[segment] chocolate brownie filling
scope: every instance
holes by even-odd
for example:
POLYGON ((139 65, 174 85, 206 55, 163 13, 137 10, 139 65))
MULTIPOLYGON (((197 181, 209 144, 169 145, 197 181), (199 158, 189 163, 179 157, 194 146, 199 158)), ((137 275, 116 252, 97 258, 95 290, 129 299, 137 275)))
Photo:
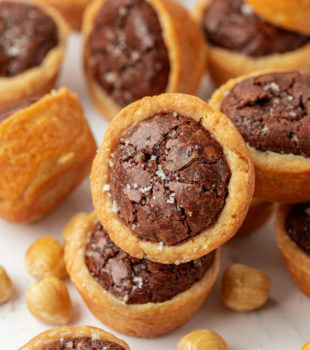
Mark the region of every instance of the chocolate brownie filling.
POLYGON ((310 202, 302 203, 294 205, 291 209, 286 219, 285 226, 288 233, 292 240, 306 253, 310 256, 310 202))
POLYGON ((0 77, 12 77, 24 72, 31 68, 39 66, 50 50, 57 46, 58 42, 58 32, 57 27, 53 19, 43 12, 40 8, 24 3, 0 1, 0 77))
POLYGON ((211 134, 198 122, 190 118, 171 113, 156 115, 139 123, 134 127, 125 133, 116 146, 112 155, 111 179, 110 190, 113 201, 113 210, 117 212, 126 225, 141 239, 166 244, 177 244, 198 234, 215 223, 224 206, 228 191, 228 185, 230 178, 230 170, 228 166, 221 146, 211 134))
POLYGON ((114 244, 110 239, 107 233, 98 221, 90 235, 86 249, 85 258, 89 271, 98 283, 117 298, 128 304, 144 304, 149 302, 158 303, 170 300, 177 295, 189 289, 197 282, 201 280, 214 261, 214 252, 194 261, 177 265, 173 264, 160 264, 144 259, 133 258, 114 244))
POLYGON ((126 350, 122 346, 113 342, 97 339, 99 338, 95 333, 92 337, 66 338, 52 344, 43 347, 43 350, 66 350, 70 349, 75 350, 126 350))
POLYGON ((169 77, 170 67, 168 52, 163 39, 163 34, 159 20, 155 11, 147 1, 143 0, 107 0, 102 6, 97 16, 94 27, 88 41, 88 65, 95 79, 105 91, 116 103, 122 107, 145 96, 157 95, 166 91, 169 77))
POLYGON ((0 110, 0 123, 15 113, 27 107, 28 107, 40 99, 41 98, 29 98, 11 106, 4 109, 0 110))
POLYGON ((234 52, 238 52, 253 57, 259 57, 279 53, 283 53, 295 50, 309 42, 309 37, 279 28, 265 21, 253 12, 252 8, 242 0, 212 0, 204 12, 202 21, 202 25, 206 38, 212 45, 227 49, 234 52))
POLYGON ((283 73, 275 73, 267 74, 256 77, 249 78, 235 85, 222 102, 221 111, 231 119, 249 145, 260 151, 272 151, 278 153, 300 155, 306 157, 310 157, 310 76, 296 72, 287 72, 283 73))

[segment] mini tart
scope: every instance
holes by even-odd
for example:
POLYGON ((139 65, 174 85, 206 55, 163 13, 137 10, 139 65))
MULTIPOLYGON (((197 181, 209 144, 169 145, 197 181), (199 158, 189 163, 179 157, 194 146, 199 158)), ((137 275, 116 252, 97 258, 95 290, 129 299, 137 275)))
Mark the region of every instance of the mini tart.
POLYGON ((63 0, 65 1, 59 0, 36 0, 45 3, 55 8, 64 18, 72 28, 76 30, 80 30, 82 25, 82 20, 84 11, 87 6, 92 0, 63 0))
POLYGON ((267 20, 281 27, 298 32, 305 34, 310 34, 310 4, 309 0, 299 1, 283 0, 279 1, 267 0, 246 0, 254 9, 258 14, 267 20))
POLYGON ((100 149, 93 164, 91 179, 91 186, 93 199, 96 212, 100 221, 108 232, 113 242, 122 249, 132 256, 166 264, 166 263, 187 262, 204 256, 221 245, 229 239, 237 232, 245 217, 252 197, 254 182, 254 176, 253 165, 246 146, 242 138, 228 118, 219 112, 215 112, 204 102, 196 97, 187 95, 170 93, 154 97, 147 97, 132 104, 122 110, 110 124, 100 149), (111 155, 124 133, 142 121, 167 112, 180 115, 198 124, 205 133, 209 132, 214 141, 222 148, 222 154, 231 174, 227 187, 227 193, 223 206, 219 211, 214 224, 193 237, 174 245, 170 245, 152 241, 139 239, 137 235, 120 218, 115 207, 115 202, 111 197, 110 192, 106 190, 112 180, 110 175, 111 155))
POLYGON ((256 198, 253 198, 248 212, 246 217, 241 227, 238 232, 239 235, 248 234, 259 229, 261 227, 268 221, 271 216, 273 212, 273 203, 266 201, 260 200, 256 198))
MULTIPOLYGON (((166 90, 160 91, 160 93, 169 92, 178 92, 192 94, 196 92, 206 67, 207 53, 206 47, 202 33, 199 27, 184 8, 174 0, 144 0, 150 4, 157 14, 162 31, 162 37, 167 50, 170 66, 166 90)), ((95 0, 87 9, 84 17, 82 30, 84 41, 84 67, 91 95, 94 102, 98 109, 106 118, 111 119, 121 110, 122 106, 115 102, 111 96, 102 88, 93 75, 89 65, 88 40, 93 28, 98 13, 106 0, 95 0)), ((154 71, 155 67, 148 67, 150 69, 154 71)), ((132 85, 138 83, 133 80, 132 85)))
MULTIPOLYGON (((113 335, 98 328, 90 326, 71 327, 63 326, 65 327, 54 328, 44 332, 40 334, 31 340, 25 345, 18 349, 21 350, 48 350, 50 346, 56 343, 61 342, 66 343, 66 339, 86 338, 90 338, 94 341, 105 341, 116 344, 123 348, 125 350, 130 350, 129 346, 123 341, 114 336, 113 335)), ((91 346, 89 349, 93 349, 91 346)), ((69 346, 66 347, 69 348, 69 346)))
MULTIPOLYGON (((33 2, 31 6, 37 6, 44 12, 52 18, 56 24, 58 29, 58 45, 49 51, 39 66, 30 69, 20 74, 10 77, 0 77, 0 109, 5 108, 26 98, 34 96, 39 96, 50 91, 54 87, 58 74, 60 70, 66 47, 68 32, 68 26, 58 12, 44 4, 33 2)), ((0 2, 4 1, 8 1, 16 3, 24 3, 29 4, 29 1, 25 0, 0 0, 0 2)))
POLYGON ((173 330, 187 322, 195 313, 199 308, 207 296, 213 285, 218 275, 220 266, 220 252, 217 251, 213 262, 206 272, 202 279, 190 288, 167 301, 158 303, 149 302, 144 304, 127 304, 114 296, 97 283, 89 271, 85 261, 85 253, 88 237, 94 226, 97 221, 95 213, 88 215, 82 215, 78 214, 69 225, 67 229, 65 249, 65 260, 69 275, 88 307, 97 318, 105 324, 117 331, 123 333, 143 337, 155 337, 173 330))
MULTIPOLYGON (((216 86, 220 86, 230 79, 234 78, 254 72, 266 69, 274 70, 279 69, 292 70, 290 71, 298 70, 310 73, 309 57, 310 53, 310 42, 300 48, 295 50, 280 54, 275 54, 259 57, 251 57, 244 54, 231 51, 227 49, 215 46, 208 43, 208 66, 211 77, 216 86)), ((200 0, 195 9, 194 16, 199 24, 201 23, 203 12, 210 2, 212 0, 200 0)), ((282 1, 274 1, 274 4, 279 3, 282 1)))
POLYGON ((76 95, 63 88, 43 97, 29 106, 16 111, 0 123, 0 137, 2 145, 0 151, 0 216, 11 222, 22 223, 34 221, 54 208, 89 174, 91 164, 96 152, 96 145, 80 104, 76 95))
MULTIPOLYGON (((258 151, 254 147, 248 146, 252 158, 254 162, 255 170, 255 186, 254 197, 268 201, 286 203, 304 202, 309 200, 310 196, 310 185, 308 180, 310 173, 310 159, 302 156, 291 154, 283 154, 269 151, 265 152, 258 151)), ((276 70, 271 71, 266 71, 256 72, 230 80, 215 91, 210 100, 210 106, 216 110, 220 111, 224 98, 235 85, 251 77, 255 77, 270 73, 280 73, 284 71, 276 70)))
POLYGON ((299 289, 306 295, 310 297, 310 256, 299 247, 289 236, 285 225, 286 219, 293 205, 277 205, 276 212, 276 220, 275 227, 276 239, 277 243, 287 267, 294 281, 299 289))

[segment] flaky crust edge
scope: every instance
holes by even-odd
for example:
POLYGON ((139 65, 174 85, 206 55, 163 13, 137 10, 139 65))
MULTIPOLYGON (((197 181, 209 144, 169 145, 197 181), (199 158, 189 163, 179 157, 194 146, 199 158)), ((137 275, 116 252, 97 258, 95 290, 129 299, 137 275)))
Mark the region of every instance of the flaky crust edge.
MULTIPOLYGON (((0 78, 0 109, 7 107, 24 99, 33 96, 40 96, 50 91, 54 86, 59 73, 66 48, 69 31, 69 27, 58 12, 54 9, 41 2, 33 1, 31 4, 40 8, 54 20, 58 29, 59 37, 59 42, 57 46, 50 50, 40 65, 30 69, 14 77, 0 78)), ((30 4, 28 0, 0 0, 1 1, 10 1, 30 4)))
POLYGON ((21 223, 32 221, 38 219, 56 206, 89 174, 92 162, 96 152, 96 144, 78 99, 76 95, 69 92, 65 87, 57 91, 46 95, 30 106, 15 113, 0 124, 0 137, 1 141, 0 152, 0 215, 10 222, 21 223))
POLYGON ((276 212, 275 232, 276 238, 277 243, 280 250, 285 263, 290 273, 292 278, 299 289, 306 295, 310 298, 310 257, 301 249, 297 246, 295 242, 291 239, 287 233, 285 226, 285 221, 288 214, 292 206, 292 205, 282 205, 277 205, 276 212))
POLYGON ((54 328, 39 334, 25 345, 18 349, 21 350, 42 350, 44 346, 46 346, 58 341, 62 338, 68 338, 87 337, 98 336, 102 340, 113 342, 122 346, 126 350, 130 350, 129 346, 124 341, 105 331, 99 328, 90 326, 85 326, 73 327, 63 326, 65 327, 54 328))
MULTIPOLYGON (((163 29, 163 37, 168 50, 170 61, 170 71, 169 80, 166 92, 178 92, 194 94, 198 88, 201 79, 205 71, 207 62, 207 47, 200 29, 187 11, 179 4, 172 0, 147 0, 153 7, 157 13, 160 22, 163 29)), ((84 15, 82 32, 83 34, 83 47, 84 69, 89 88, 90 94, 97 108, 101 114, 110 120, 119 113, 121 107, 116 104, 110 96, 108 96, 92 76, 88 66, 87 52, 87 42, 96 16, 101 6, 106 0, 94 0, 87 8, 84 15)))
POLYGON ((128 305, 116 298, 110 293, 102 288, 100 284, 96 282, 90 273, 85 262, 85 253, 87 238, 98 218, 95 213, 90 214, 80 213, 73 217, 66 228, 63 235, 65 242, 65 261, 68 274, 89 308, 96 317, 104 323, 115 330, 122 333, 143 337, 154 337, 169 332, 182 325, 190 319, 199 308, 205 299, 214 284, 220 269, 220 250, 217 250, 214 262, 204 275, 203 279, 192 286, 191 288, 168 301, 160 303, 134 304, 128 305))
MULTIPOLYGON (((230 51, 226 49, 218 47, 208 44, 208 51, 209 73, 216 86, 220 86, 229 80, 229 79, 248 74, 252 72, 270 69, 300 70, 310 74, 310 63, 309 59, 310 53, 310 42, 302 47, 296 50, 281 54, 276 54, 255 58, 242 54, 230 51)), ((193 15, 200 26, 203 11, 211 0, 200 0, 195 9, 193 15)), ((279 3, 282 1, 274 1, 274 3, 279 3)))
POLYGON ((65 0, 67 1, 61 0, 36 0, 36 1, 45 3, 55 8, 64 18, 72 29, 79 31, 81 29, 84 10, 91 1, 92 0, 65 0))
POLYGON ((158 96, 144 98, 124 108, 110 124, 93 164, 91 176, 91 187, 94 205, 97 214, 114 243, 133 256, 163 263, 187 262, 201 257, 220 246, 233 236, 242 224, 250 204, 254 186, 254 168, 247 148, 241 136, 229 119, 219 112, 215 112, 203 101, 196 97, 184 94, 169 93, 158 96), (110 183, 110 173, 109 162, 110 154, 122 134, 137 123, 157 113, 168 112, 174 112, 201 122, 202 126, 212 133, 222 146, 227 161, 232 173, 229 185, 229 193, 224 207, 215 225, 196 236, 175 246, 161 245, 159 243, 140 240, 120 219, 117 213, 113 212, 112 207, 113 203, 107 192, 103 192, 103 186, 110 183))
POLYGON ((306 0, 302 1, 282 0, 281 1, 267 0, 245 0, 253 7, 254 11, 271 23, 288 30, 291 30, 296 32, 300 32, 301 34, 310 35, 310 1, 306 0))
MULTIPOLYGON (((310 172, 310 159, 301 156, 290 154, 281 154, 273 152, 261 152, 248 145, 255 167, 255 191, 254 196, 260 199, 276 202, 287 203, 291 203, 304 202, 310 200, 310 184, 309 180, 310 172)), ((230 80, 225 84, 216 90, 211 97, 210 102, 210 106, 216 110, 220 111, 222 102, 226 94, 238 83, 248 78, 270 73, 286 72, 277 68, 276 70, 265 70, 252 73, 230 80)))

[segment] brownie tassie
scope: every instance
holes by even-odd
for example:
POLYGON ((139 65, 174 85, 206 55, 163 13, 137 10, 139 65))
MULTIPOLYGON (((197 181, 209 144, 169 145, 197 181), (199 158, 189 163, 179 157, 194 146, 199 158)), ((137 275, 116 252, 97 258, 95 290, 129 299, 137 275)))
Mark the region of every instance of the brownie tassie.
MULTIPOLYGON (((201 0, 198 4, 195 14, 197 20, 205 34, 205 38, 209 47, 208 51, 209 69, 210 74, 216 85, 220 85, 226 82, 228 79, 233 78, 256 71, 267 69, 301 70, 306 72, 310 72, 310 64, 308 59, 310 52, 310 41, 308 36, 293 32, 277 27, 270 23, 265 21, 255 13, 251 7, 243 0, 201 0)), ((273 1, 278 4, 281 1, 273 1)))
POLYGON ((299 72, 258 72, 231 80, 214 92, 209 104, 215 109, 221 111, 229 117, 238 129, 248 145, 255 167, 256 176, 255 197, 265 200, 286 203, 304 202, 310 200, 310 184, 308 180, 310 173, 310 76, 299 72))
POLYGON ((39 98, 27 99, 15 105, 0 111, 0 138, 1 142, 0 157, 0 217, 12 222, 21 223, 32 221, 38 219, 56 206, 89 174, 92 162, 96 152, 96 144, 77 97, 65 89, 61 89, 39 98))
POLYGON ((65 51, 68 28, 65 22, 59 14, 53 9, 41 3, 29 3, 29 1, 17 0, 0 0, 0 108, 4 108, 20 101, 28 97, 39 96, 50 91, 54 85, 59 72, 65 51))
POLYGON ((246 217, 241 227, 238 232, 239 235, 248 234, 257 230, 264 225, 273 214, 273 210, 274 204, 271 202, 266 201, 255 198, 253 198, 249 209, 246 217))
POLYGON ((160 264, 144 259, 133 258, 114 244, 106 231, 98 220, 95 214, 85 215, 80 214, 66 227, 65 260, 67 269, 70 277, 89 308, 97 318, 110 327, 119 332, 142 337, 154 337, 169 332, 182 325, 192 317, 206 298, 218 275, 220 264, 220 251, 213 252, 199 259, 183 264, 160 264))
POLYGON ((95 104, 105 117, 111 119, 119 112, 121 108, 143 97, 156 95, 166 92, 173 92, 194 93, 198 87, 201 78, 204 72, 206 63, 206 47, 202 33, 199 27, 184 8, 174 0, 96 0, 87 8, 83 23, 84 51, 84 66, 91 94, 95 104))
POLYGON ((45 3, 55 8, 64 18, 71 27, 76 30, 80 30, 82 25, 83 14, 88 4, 90 4, 91 0, 35 0, 39 2, 45 3))
POLYGON ((272 0, 246 0, 246 2, 252 6, 255 11, 264 18, 274 24, 284 28, 305 34, 310 35, 310 1, 308 0, 299 1, 285 0, 280 0, 276 1, 272 0))
POLYGON ((114 336, 113 335, 98 328, 90 326, 70 327, 65 326, 65 327, 54 328, 40 334, 31 340, 25 345, 18 349, 21 350, 65 350, 69 349, 76 350, 130 350, 129 346, 123 341, 114 336))
POLYGON ((110 124, 93 165, 91 177, 91 187, 95 209, 99 219, 107 230, 113 242, 134 257, 143 258, 162 263, 186 262, 201 257, 215 249, 233 236, 240 227, 250 204, 254 183, 254 172, 247 148, 242 138, 229 119, 219 112, 215 112, 203 101, 196 97, 182 94, 169 93, 158 96, 147 97, 124 108, 110 124))
POLYGON ((310 202, 306 202, 290 205, 278 205, 277 210, 276 224, 275 228, 276 234, 276 240, 288 269, 293 279, 300 290, 306 295, 310 297, 310 202))

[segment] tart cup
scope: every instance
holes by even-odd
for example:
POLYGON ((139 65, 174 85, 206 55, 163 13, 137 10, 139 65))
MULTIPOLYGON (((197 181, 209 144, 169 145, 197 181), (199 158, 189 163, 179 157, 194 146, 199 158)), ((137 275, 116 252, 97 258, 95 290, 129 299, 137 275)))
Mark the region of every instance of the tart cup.
POLYGON ((25 345, 18 349, 21 350, 41 350, 45 347, 59 341, 63 339, 69 338, 90 337, 90 338, 112 342, 121 346, 126 350, 130 350, 129 346, 123 341, 117 338, 111 334, 100 329, 95 327, 89 326, 71 327, 63 326, 65 327, 54 328, 44 332, 40 334, 31 340, 25 345))
MULTIPOLYGON (((69 29, 66 23, 56 10, 42 3, 33 2, 32 5, 38 7, 55 21, 58 29, 59 39, 58 45, 54 48, 50 50, 39 66, 29 69, 26 71, 13 77, 0 77, 0 109, 5 108, 26 98, 36 96, 40 96, 50 91, 55 85, 65 53, 67 41, 67 37, 69 33, 69 29)), ((1 1, 10 1, 29 4, 29 1, 25 0, 0 0, 1 1)))
POLYGON ((245 0, 253 7, 254 11, 271 23, 283 28, 304 34, 310 35, 310 4, 309 0, 302 1, 280 0, 282 1, 264 0, 245 0))
MULTIPOLYGON (((306 73, 310 73, 310 66, 308 58, 310 54, 310 42, 299 49, 280 54, 274 54, 256 58, 239 53, 233 52, 224 48, 217 47, 208 43, 208 66, 210 75, 216 86, 220 86, 230 79, 251 73, 252 72, 268 69, 272 70, 281 69, 292 71, 298 70, 306 73)), ((210 0, 200 0, 194 12, 194 16, 199 23, 201 23, 202 15, 204 10, 209 4, 210 0)), ((274 3, 279 3, 282 1, 274 1, 274 3)))
POLYGON ((257 199, 258 198, 253 198, 248 212, 246 217, 241 227, 238 232, 238 234, 243 235, 248 234, 261 228, 269 219, 272 216, 274 204, 270 202, 257 199))
POLYGON ((124 108, 110 124, 100 149, 94 161, 91 176, 91 188, 95 209, 100 221, 108 232, 112 241, 123 250, 134 257, 147 259, 164 264, 177 262, 182 263, 197 259, 207 254, 229 240, 239 229, 245 217, 251 201, 254 184, 254 169, 246 146, 241 136, 229 119, 219 112, 215 112, 209 105, 196 97, 182 94, 169 93, 158 96, 144 98, 124 108), (111 182, 110 173, 110 160, 111 153, 124 132, 131 128, 139 122, 157 114, 168 112, 174 112, 197 121, 216 138, 218 142, 223 148, 223 153, 231 172, 231 176, 228 186, 228 193, 224 207, 218 217, 216 223, 195 236, 176 245, 163 245, 159 243, 139 239, 132 230, 123 223, 113 207, 113 202, 108 192, 101 190, 111 182))
MULTIPOLYGON (((146 0, 155 10, 158 16, 163 32, 163 38, 168 51, 170 63, 170 72, 168 81, 168 85, 165 92, 178 92, 191 94, 195 93, 206 68, 207 56, 207 50, 202 33, 199 27, 184 8, 174 0, 146 0)), ((107 118, 111 120, 121 109, 97 82, 91 73, 88 62, 88 55, 87 44, 89 36, 92 31, 94 22, 100 8, 104 4, 105 0, 95 0, 88 7, 85 13, 82 30, 84 42, 84 68, 89 88, 90 94, 98 110, 107 118)), ((149 68, 154 70, 154 67, 149 68)))
POLYGON ((276 211, 276 219, 275 228, 276 240, 288 270, 290 273, 292 278, 297 286, 306 296, 310 297, 310 256, 305 253, 302 249, 298 247, 296 243, 291 239, 286 230, 285 225, 286 218, 291 208, 291 205, 284 205, 282 204, 277 206, 276 211))
POLYGON ((11 115, 0 124, 0 137, 2 141, 2 147, 0 151, 0 216, 10 222, 23 223, 36 220, 57 206, 90 172, 91 164, 96 152, 96 144, 77 97, 66 89, 62 89, 46 95, 26 108, 19 110, 11 115))
MULTIPOLYGON (((270 151, 264 152, 255 149, 254 147, 248 146, 252 158, 254 162, 255 170, 255 187, 254 196, 259 199, 273 202, 290 203, 295 203, 308 201, 310 197, 310 184, 308 180, 310 173, 310 159, 298 155, 288 154, 282 154, 270 151)), ((223 99, 227 93, 238 83, 250 77, 259 76, 268 73, 282 72, 278 69, 273 71, 268 70, 264 71, 256 72, 230 80, 214 92, 210 100, 210 106, 216 110, 220 111, 223 99)))
POLYGON ((92 0, 64 0, 66 1, 58 0, 37 0, 45 3, 51 6, 57 10, 63 17, 70 26, 72 28, 79 31, 81 29, 84 10, 91 1, 92 0))
POLYGON ((67 270, 72 281, 78 290, 91 312, 102 322, 113 329, 121 333, 143 337, 155 337, 170 332, 186 323, 197 311, 206 298, 214 283, 219 273, 220 263, 220 252, 217 251, 212 265, 206 272, 203 278, 189 289, 177 295, 170 300, 159 303, 134 304, 128 305, 115 297, 110 293, 101 287, 95 280, 90 273, 85 262, 85 249, 88 236, 97 220, 96 213, 88 215, 80 215, 73 218, 73 222, 69 222, 66 235, 65 254, 65 259, 67 270), (71 232, 68 235, 68 227, 71 232))

